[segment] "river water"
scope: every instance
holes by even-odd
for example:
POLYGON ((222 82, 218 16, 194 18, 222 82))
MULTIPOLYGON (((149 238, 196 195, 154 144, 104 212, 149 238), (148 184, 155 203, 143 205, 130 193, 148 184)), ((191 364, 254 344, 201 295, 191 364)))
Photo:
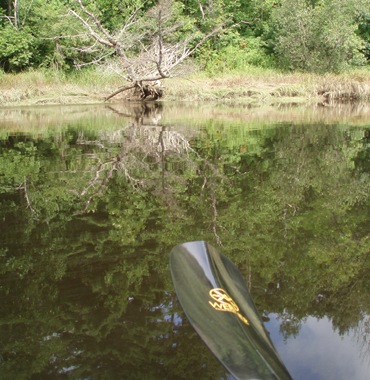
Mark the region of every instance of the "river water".
POLYGON ((0 379, 225 379, 230 377, 193 330, 178 303, 169 272, 169 253, 175 245, 187 241, 204 240, 217 247, 239 267, 275 346, 292 377, 299 380, 368 380, 370 376, 370 109, 368 105, 250 107, 242 104, 148 104, 0 108, 0 379))

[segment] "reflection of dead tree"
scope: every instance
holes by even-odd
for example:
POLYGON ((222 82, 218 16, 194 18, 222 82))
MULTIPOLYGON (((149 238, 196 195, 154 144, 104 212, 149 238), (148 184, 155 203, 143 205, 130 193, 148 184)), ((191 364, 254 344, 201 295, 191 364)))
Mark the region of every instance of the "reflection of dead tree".
POLYGON ((87 186, 81 191, 80 196, 84 196, 92 189, 94 189, 94 193, 90 194, 85 204, 84 212, 86 212, 92 200, 94 199, 103 193, 107 186, 110 178, 112 177, 113 173, 116 168, 117 158, 113 159, 103 163, 100 163, 96 170, 94 177, 90 180, 87 186))
POLYGON ((133 129, 130 138, 132 142, 137 141, 136 148, 143 149, 143 151, 148 157, 148 155, 160 157, 161 153, 187 153, 193 150, 190 145, 189 141, 182 135, 176 131, 167 129, 165 126, 153 126, 143 125, 142 127, 133 129), (143 147, 142 142, 146 142, 143 147))
POLYGON ((102 61, 107 62, 107 58, 111 57, 108 66, 109 70, 117 74, 125 81, 124 85, 106 98, 107 100, 120 93, 134 88, 140 99, 159 99, 163 93, 160 80, 187 73, 189 69, 181 71, 181 68, 186 60, 204 43, 222 30, 226 23, 215 27, 210 33, 195 41, 196 33, 185 34, 184 23, 180 21, 179 14, 176 15, 172 0, 162 0, 154 7, 148 10, 144 16, 140 16, 140 8, 133 12, 121 29, 116 33, 112 33, 105 29, 97 16, 80 0, 75 0, 77 4, 76 9, 72 9, 68 12, 81 23, 86 32, 85 37, 88 43, 81 49, 81 53, 89 53, 97 57, 88 64, 97 64, 102 61), (186 37, 175 39, 176 35, 186 37))
POLYGON ((102 195, 108 186, 109 181, 112 177, 114 172, 123 172, 126 178, 131 185, 135 188, 142 186, 142 181, 133 177, 130 173, 125 157, 120 155, 115 156, 115 157, 104 162, 100 162, 97 168, 92 171, 93 176, 88 183, 79 194, 82 197, 88 195, 83 212, 86 212, 88 208, 92 201, 102 195))
POLYGON ((101 148, 104 148, 104 146, 102 142, 97 140, 93 140, 93 141, 85 139, 84 135, 81 133, 80 133, 77 139, 76 144, 81 145, 86 145, 97 146, 101 148))
POLYGON ((166 148, 165 146, 163 136, 164 131, 162 128, 162 130, 159 137, 159 142, 161 149, 160 154, 161 152, 161 163, 162 181, 162 191, 165 191, 165 162, 166 164, 165 155, 166 148))
POLYGON ((215 191, 214 186, 212 186, 211 191, 211 195, 212 215, 212 230, 218 246, 222 246, 223 245, 220 237, 218 233, 218 219, 217 200, 215 191))
POLYGON ((168 187, 166 187, 166 160, 169 155, 174 154, 181 157, 181 161, 192 167, 194 171, 199 170, 201 165, 209 174, 204 176, 203 191, 206 187, 209 191, 211 212, 212 216, 211 221, 211 228, 217 245, 222 246, 221 238, 219 234, 220 226, 218 215, 218 206, 216 190, 216 178, 220 177, 219 171, 215 165, 199 156, 199 154, 192 148, 188 139, 178 132, 167 128, 163 126, 145 124, 140 126, 137 125, 132 131, 133 135, 131 135, 132 140, 141 141, 146 143, 136 145, 136 149, 141 149, 145 145, 145 156, 156 157, 161 166, 162 194, 170 195, 168 187), (188 157, 190 153, 197 158, 198 163, 188 157))
POLYGON ((91 141, 80 134, 78 140, 79 144, 96 146, 106 152, 113 151, 112 147, 117 147, 113 156, 103 159, 99 152, 90 156, 98 162, 91 169, 91 178, 79 195, 86 197, 85 212, 93 200, 100 196, 107 186, 109 181, 115 173, 123 175, 129 185, 135 190, 145 189, 160 197, 172 209, 178 208, 176 191, 181 185, 185 187, 189 177, 183 176, 184 166, 189 173, 203 176, 205 180, 201 189, 207 198, 210 215, 210 228, 218 245, 222 246, 218 208, 217 184, 223 177, 215 164, 205 159, 192 147, 188 136, 176 129, 159 124, 161 118, 160 108, 154 103, 139 105, 136 109, 131 105, 121 111, 119 106, 110 106, 113 112, 126 116, 130 115, 135 121, 124 129, 102 135, 100 139, 91 141))
POLYGON ((91 177, 86 186, 78 193, 82 197, 87 197, 83 213, 86 212, 92 201, 102 195, 114 173, 122 173, 132 187, 136 189, 142 187, 151 183, 153 169, 153 165, 160 165, 162 173, 162 193, 165 193, 166 188, 165 183, 165 169, 166 157, 173 155, 181 156, 183 160, 192 149, 188 140, 180 133, 160 125, 151 124, 145 125, 146 124, 138 125, 136 122, 123 131, 115 131, 113 135, 105 135, 104 139, 94 140, 89 140, 81 133, 78 138, 77 144, 97 147, 106 151, 113 146, 121 147, 119 152, 115 152, 113 157, 103 160, 100 153, 91 153, 90 158, 99 163, 93 165, 91 169, 91 177), (140 179, 136 178, 133 172, 140 172, 140 179))
POLYGON ((140 128, 144 125, 158 125, 161 119, 163 106, 162 103, 152 102, 142 102, 140 103, 127 103, 126 102, 122 110, 122 104, 116 104, 118 103, 107 105, 107 107, 114 113, 124 117, 128 117, 134 120, 134 126, 140 128))
POLYGON ((216 166, 207 160, 203 160, 205 165, 210 172, 209 178, 205 175, 204 180, 202 187, 202 191, 206 188, 208 188, 210 193, 210 202, 212 218, 211 219, 211 228, 217 245, 222 247, 223 245, 220 236, 218 232, 220 227, 221 227, 218 221, 218 209, 217 204, 216 183, 216 178, 221 176, 216 166))
POLYGON ((363 313, 362 312, 363 319, 359 321, 358 325, 354 330, 354 337, 359 346, 361 358, 365 360, 369 357, 370 351, 370 315, 363 313))
POLYGON ((31 201, 29 195, 28 187, 27 183, 27 179, 25 176, 24 181, 24 182, 18 186, 19 191, 20 190, 23 190, 27 206, 27 208, 29 208, 32 214, 36 215, 36 211, 32 206, 31 201))

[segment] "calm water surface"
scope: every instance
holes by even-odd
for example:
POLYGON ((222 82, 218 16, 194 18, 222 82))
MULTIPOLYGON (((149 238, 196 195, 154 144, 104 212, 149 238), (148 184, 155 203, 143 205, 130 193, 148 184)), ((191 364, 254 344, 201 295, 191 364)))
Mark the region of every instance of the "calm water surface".
POLYGON ((168 261, 171 248, 184 241, 205 240, 216 246, 240 268, 277 350, 295 380, 368 380, 370 376, 370 112, 368 106, 254 108, 226 105, 117 105, 0 109, 0 379, 225 379, 229 376, 192 329, 178 304, 169 273, 168 261))

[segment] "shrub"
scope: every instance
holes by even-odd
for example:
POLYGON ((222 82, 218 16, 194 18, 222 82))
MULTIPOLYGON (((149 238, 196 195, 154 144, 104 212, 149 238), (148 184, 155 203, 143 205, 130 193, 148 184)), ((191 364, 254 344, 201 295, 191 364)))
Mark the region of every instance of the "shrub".
POLYGON ((345 2, 341 0, 331 0, 319 2, 314 6, 305 0, 283 0, 281 7, 274 11, 272 19, 274 34, 275 51, 278 63, 284 68, 298 70, 319 72, 332 71, 339 71, 350 65, 360 65, 365 63, 364 56, 359 52, 364 45, 363 41, 356 33, 358 26, 355 19, 355 13, 351 6, 351 2, 345 2))
POLYGON ((247 38, 239 38, 234 42, 215 51, 203 51, 200 60, 206 71, 212 74, 215 73, 223 73, 231 71, 242 71, 250 66, 254 66, 266 68, 273 66, 273 59, 265 53, 261 41, 259 37, 251 37, 247 38))
POLYGON ((34 55, 36 42, 35 38, 32 35, 26 28, 21 30, 19 30, 8 24, 1 28, 0 35, 0 65, 4 71, 19 71, 22 69, 30 66, 34 55))

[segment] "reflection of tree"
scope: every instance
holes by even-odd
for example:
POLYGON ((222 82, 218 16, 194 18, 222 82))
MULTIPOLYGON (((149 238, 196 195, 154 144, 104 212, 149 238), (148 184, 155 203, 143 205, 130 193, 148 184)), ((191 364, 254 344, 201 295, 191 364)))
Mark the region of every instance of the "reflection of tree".
MULTIPOLYGON (((215 190, 217 183, 223 176, 218 168, 209 159, 204 157, 191 146, 190 140, 174 128, 168 127, 160 124, 160 104, 141 104, 130 110, 134 121, 118 133, 116 131, 112 134, 104 136, 104 140, 90 140, 79 134, 76 144, 83 146, 92 146, 100 149, 90 155, 92 164, 89 170, 91 174, 87 184, 80 192, 80 196, 86 197, 84 212, 94 208, 93 204, 103 197, 114 172, 119 182, 122 176, 124 181, 139 191, 150 191, 165 202, 172 210, 179 209, 177 193, 187 186, 187 181, 191 181, 197 177, 203 178, 200 190, 207 199, 207 209, 206 214, 210 214, 211 228, 216 242, 221 246, 221 241, 218 231, 219 227, 217 217, 217 195, 215 190), (110 153, 102 155, 102 151, 110 153)), ((119 108, 109 107, 116 113, 122 113, 119 108)), ((127 116, 127 111, 123 114, 127 116)))
POLYGON ((368 167, 364 164, 369 156, 362 140, 351 138, 351 132, 332 127, 281 127, 257 133, 249 132, 243 140, 231 140, 234 136, 207 124, 201 132, 185 132, 160 122, 160 108, 140 105, 129 112, 133 119, 121 128, 107 131, 68 128, 61 133, 44 137, 16 136, 1 144, 0 209, 0 276, 0 311, 1 371, 6 374, 18 373, 20 378, 38 377, 81 378, 96 374, 97 378, 140 378, 144 372, 150 378, 221 378, 220 367, 200 344, 175 303, 168 273, 168 253, 173 245, 185 240, 205 239, 213 243, 222 242, 224 251, 247 275, 256 304, 261 311, 278 313, 285 336, 298 334, 301 322, 308 316, 328 317, 341 334, 353 328, 362 335, 370 308, 368 296, 369 245, 368 228, 368 167), (28 202, 20 186, 26 182, 28 202), (28 204, 37 212, 33 216, 28 204))
POLYGON ((243 181, 248 181, 248 191, 242 192, 243 201, 236 202, 233 217, 237 218, 236 212, 248 215, 248 222, 241 225, 236 239, 249 248, 253 268, 258 274, 254 288, 255 298, 267 310, 280 312, 283 322, 282 327, 287 335, 296 334, 298 330, 292 324, 299 327, 299 320, 309 315, 329 316, 341 333, 356 327, 364 312, 368 312, 370 304, 361 297, 366 294, 369 260, 368 211, 369 182, 364 179, 369 175, 358 164, 359 157, 363 155, 362 145, 360 141, 348 138, 348 132, 340 133, 332 127, 312 126, 305 128, 295 126, 278 131, 286 134, 266 139, 264 152, 260 158, 243 157, 243 172, 252 171, 253 175, 246 174, 243 181), (260 290, 257 285, 261 282, 269 285, 266 292, 260 290))
POLYGON ((10 169, 16 156, 18 165, 17 170, 7 172, 2 184, 2 205, 27 177, 27 200, 22 194, 21 203, 13 202, 13 207, 2 207, 1 229, 7 229, 1 248, 1 294, 11 303, 3 303, 0 308, 3 374, 10 377, 15 373, 21 378, 50 376, 80 378, 94 374, 99 378, 142 378, 144 372, 148 378, 221 378, 220 365, 203 346, 199 349, 198 337, 193 333, 189 325, 174 325, 169 303, 173 301, 173 294, 163 290, 170 288, 167 269, 167 253, 185 234, 183 229, 192 228, 194 223, 186 216, 179 193, 184 194, 188 177, 194 177, 205 161, 193 149, 184 135, 168 127, 149 122, 147 114, 134 119, 134 123, 121 130, 101 135, 83 131, 70 130, 56 138, 37 139, 27 144, 33 149, 24 149, 18 141, 4 150, 10 169), (27 207, 30 203, 37 212, 37 218, 33 218, 27 207), (16 250, 11 248, 19 238, 22 244, 16 250), (11 231, 5 227, 13 222, 15 228, 11 231), (62 150, 59 155, 55 143, 56 139, 62 150), (23 222, 19 217, 19 209, 24 214, 23 222), (15 276, 16 282, 10 281, 15 276))
POLYGON ((28 180, 29 179, 25 178, 23 183, 21 183, 18 187, 18 189, 23 191, 24 192, 24 196, 27 204, 27 208, 29 208, 32 213, 35 214, 36 212, 32 206, 29 195, 28 184, 28 180))
MULTIPOLYGON (((130 378, 142 378, 144 373, 149 378, 186 378, 190 377, 210 378, 220 371, 219 365, 202 346, 192 343, 198 339, 187 324, 183 327, 173 325, 165 308, 171 298, 156 289, 163 289, 163 284, 152 279, 144 280, 141 286, 128 285, 123 265, 119 271, 113 269, 127 261, 118 259, 109 263, 95 259, 93 267, 87 255, 82 255, 83 259, 78 260, 82 270, 73 266, 62 281, 55 281, 49 272, 40 282, 28 277, 11 284, 12 288, 7 288, 8 299, 21 297, 18 309, 7 304, 7 310, 1 308, 2 324, 1 332, 2 342, 2 377, 7 378, 29 378, 33 376, 40 378, 63 378, 67 375, 72 378, 88 377, 113 379, 130 378), (107 284, 104 278, 104 272, 114 270, 116 277, 107 284), (213 364, 214 370, 202 367, 202 360, 213 364), (130 301, 129 294, 135 294, 134 300, 130 301), (33 285, 27 291, 27 284, 33 285), (191 360, 193 367, 186 361, 191 360), (147 291, 152 286, 154 291, 147 291)), ((35 268, 38 274, 42 272, 42 268, 35 268)))
POLYGON ((369 357, 370 352, 370 348, 369 344, 370 340, 370 316, 368 313, 367 315, 363 315, 355 329, 355 337, 356 343, 360 346, 360 350, 362 358, 365 363, 369 357))
MULTIPOLYGON (((85 188, 81 191, 80 196, 89 196, 86 205, 85 212, 92 201, 103 193, 114 172, 119 176, 123 175, 128 182, 135 188, 146 189, 156 187, 155 191, 159 194, 165 192, 167 197, 171 192, 171 181, 181 181, 181 176, 173 175, 172 164, 185 162, 185 165, 196 165, 189 155, 193 151, 187 138, 173 128, 159 124, 160 118, 160 105, 154 104, 141 104, 132 110, 134 122, 125 127, 120 133, 115 132, 109 136, 105 136, 108 144, 103 145, 101 141, 90 141, 80 134, 76 144, 96 146, 104 150, 115 147, 110 154, 104 154, 104 161, 100 158, 101 151, 90 156, 96 161, 91 167, 91 178, 85 188), (161 183, 155 183, 160 177, 161 183), (161 173, 159 178, 156 174, 161 173)), ((112 111, 120 113, 111 106, 112 111)))
POLYGON ((280 327, 280 331, 283 335, 286 340, 289 337, 294 337, 298 336, 300 328, 301 328, 302 324, 304 321, 301 319, 296 317, 296 316, 285 311, 284 311, 280 314, 279 319, 281 322, 280 327))

